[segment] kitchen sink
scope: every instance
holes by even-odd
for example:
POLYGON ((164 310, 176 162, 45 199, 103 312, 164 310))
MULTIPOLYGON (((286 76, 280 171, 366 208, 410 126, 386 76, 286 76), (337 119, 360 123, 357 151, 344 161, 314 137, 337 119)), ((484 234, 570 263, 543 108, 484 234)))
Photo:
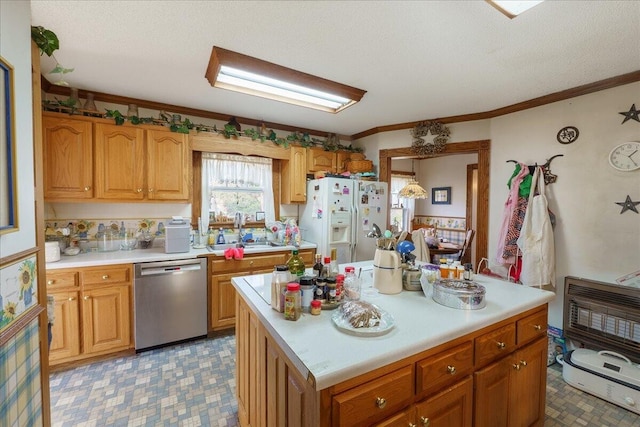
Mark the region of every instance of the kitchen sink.
POLYGON ((225 250, 229 248, 243 247, 247 249, 263 249, 275 247, 281 247, 285 245, 273 242, 248 242, 241 245, 237 243, 220 244, 208 245, 209 250, 213 251, 220 250, 225 250))

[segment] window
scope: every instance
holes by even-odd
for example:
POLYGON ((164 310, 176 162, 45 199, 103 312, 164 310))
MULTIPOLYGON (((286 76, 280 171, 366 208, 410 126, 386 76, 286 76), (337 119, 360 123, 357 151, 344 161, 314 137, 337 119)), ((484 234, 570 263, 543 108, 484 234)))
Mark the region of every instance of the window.
POLYGON ((256 216, 261 217, 267 222, 274 222, 275 216, 274 201, 272 183, 272 160, 267 158, 221 154, 203 153, 202 158, 202 213, 203 223, 214 222, 232 222, 236 212, 241 212, 250 221, 256 221, 256 216))
POLYGON ((415 179, 415 175, 398 175, 392 174, 391 176, 390 195, 391 193, 390 202, 390 220, 392 228, 397 232, 402 231, 409 231, 410 222, 414 212, 415 200, 399 197, 400 190, 408 184, 410 180, 415 179))

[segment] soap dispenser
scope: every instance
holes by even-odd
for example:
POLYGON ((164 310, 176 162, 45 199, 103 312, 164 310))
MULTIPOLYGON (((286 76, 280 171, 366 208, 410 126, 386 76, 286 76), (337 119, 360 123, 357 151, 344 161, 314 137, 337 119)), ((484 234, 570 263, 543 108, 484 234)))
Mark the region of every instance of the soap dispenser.
POLYGON ((219 233, 217 237, 216 244, 224 244, 226 243, 224 235, 223 228, 219 228, 219 233))

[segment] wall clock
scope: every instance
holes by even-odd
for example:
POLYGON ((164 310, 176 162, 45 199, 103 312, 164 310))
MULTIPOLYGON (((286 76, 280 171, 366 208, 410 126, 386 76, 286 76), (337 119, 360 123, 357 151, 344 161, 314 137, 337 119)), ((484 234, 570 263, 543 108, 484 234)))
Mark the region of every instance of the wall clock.
POLYGON ((626 142, 615 147, 609 154, 609 162, 612 167, 620 171, 631 171, 640 169, 640 142, 626 142))

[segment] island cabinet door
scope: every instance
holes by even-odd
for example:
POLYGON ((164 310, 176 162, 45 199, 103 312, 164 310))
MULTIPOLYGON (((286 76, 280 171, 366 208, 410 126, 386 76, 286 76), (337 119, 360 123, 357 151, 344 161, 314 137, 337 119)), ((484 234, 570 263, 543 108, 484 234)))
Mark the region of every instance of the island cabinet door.
POLYGON ((467 378, 438 394, 416 404, 416 421, 418 426, 439 427, 467 427, 472 425, 473 389, 473 377, 469 376, 467 378))
POLYGON ((506 357, 494 363, 475 373, 474 416, 474 427, 508 427, 508 405, 504 403, 509 401, 509 380, 512 367, 512 357, 506 357))
POLYGON ((257 406, 260 396, 264 395, 259 378, 261 354, 258 345, 258 326, 257 319, 252 315, 247 306, 242 300, 237 299, 236 328, 236 394, 238 405, 238 418, 242 427, 265 425, 261 418, 261 414, 257 406))
POLYGON ((509 407, 509 427, 519 427, 540 426, 544 425, 545 413, 546 382, 547 338, 545 337, 517 351, 514 355, 510 378, 509 407))

